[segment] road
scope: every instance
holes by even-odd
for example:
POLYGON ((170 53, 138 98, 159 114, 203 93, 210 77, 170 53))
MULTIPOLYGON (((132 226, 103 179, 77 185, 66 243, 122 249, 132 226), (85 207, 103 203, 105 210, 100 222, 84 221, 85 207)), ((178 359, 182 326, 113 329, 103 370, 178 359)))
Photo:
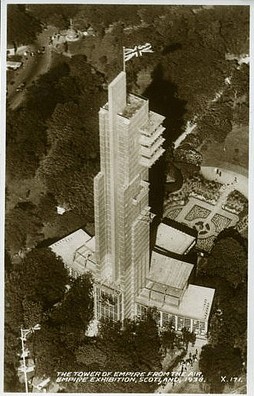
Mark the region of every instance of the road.
POLYGON ((13 72, 14 76, 11 80, 15 82, 11 85, 9 80, 8 85, 8 102, 10 106, 13 110, 20 106, 25 97, 26 89, 17 93, 16 89, 21 83, 25 82, 26 86, 27 87, 33 83, 37 79, 39 75, 46 73, 50 69, 52 58, 52 52, 49 46, 49 38, 55 31, 55 27, 49 27, 41 33, 38 37, 36 41, 33 45, 29 45, 29 49, 36 54, 33 56, 23 56, 23 66, 17 71, 13 72), (45 54, 38 54, 37 50, 44 46, 45 48, 45 54))

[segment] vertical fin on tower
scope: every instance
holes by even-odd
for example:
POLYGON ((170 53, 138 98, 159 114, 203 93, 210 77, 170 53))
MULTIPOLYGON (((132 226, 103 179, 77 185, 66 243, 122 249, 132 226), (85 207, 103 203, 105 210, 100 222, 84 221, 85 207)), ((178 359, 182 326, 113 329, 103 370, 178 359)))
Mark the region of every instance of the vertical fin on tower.
POLYGON ((126 73, 122 71, 119 74, 109 85, 108 88, 108 96, 109 112, 114 115, 123 111, 126 106, 126 73))

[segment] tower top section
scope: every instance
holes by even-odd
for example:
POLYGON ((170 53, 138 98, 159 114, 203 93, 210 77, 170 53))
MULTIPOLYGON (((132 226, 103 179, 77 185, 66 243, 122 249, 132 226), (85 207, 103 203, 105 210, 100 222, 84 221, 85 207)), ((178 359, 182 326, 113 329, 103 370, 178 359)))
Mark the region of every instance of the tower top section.
POLYGON ((118 75, 109 85, 108 88, 108 101, 109 111, 113 114, 121 113, 124 110, 126 106, 126 90, 127 92, 126 83, 126 73, 122 71, 118 75))
MULTIPOLYGON (((112 155, 116 158, 123 148, 119 146, 119 137, 126 140, 123 144, 128 152, 125 157, 126 161, 129 165, 139 162, 140 165, 149 168, 159 159, 164 152, 163 143, 165 139, 162 136, 165 129, 162 125, 164 118, 163 116, 149 110, 149 100, 139 95, 127 93, 126 74, 123 70, 117 76, 108 86, 108 102, 101 108, 100 112, 101 118, 106 117, 108 121, 109 134, 111 141, 110 147, 114 147, 112 155)), ((136 174, 139 172, 136 168, 136 174)), ((127 169, 125 166, 123 169, 127 169)))

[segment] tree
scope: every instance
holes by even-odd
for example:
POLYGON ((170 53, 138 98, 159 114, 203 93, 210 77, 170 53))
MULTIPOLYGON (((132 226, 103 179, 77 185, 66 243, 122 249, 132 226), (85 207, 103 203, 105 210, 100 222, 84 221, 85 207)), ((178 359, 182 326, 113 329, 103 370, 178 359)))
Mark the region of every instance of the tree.
POLYGON ((227 345, 228 344, 219 344, 214 347, 208 344, 203 347, 201 353, 200 357, 199 366, 205 378, 210 385, 210 389, 211 393, 222 393, 225 384, 220 377, 227 377, 227 381, 231 377, 236 376, 240 374, 242 369, 242 363, 240 350, 227 345))
POLYGON ((100 320, 99 329, 99 333, 98 335, 102 343, 104 344, 106 349, 109 349, 118 350, 121 348, 122 344, 122 331, 121 333, 122 323, 119 321, 113 321, 112 319, 108 318, 103 318, 100 320))
POLYGON ((248 53, 249 47, 249 14, 250 12, 249 7, 243 7, 231 6, 229 7, 215 7, 215 17, 217 17, 220 22, 221 26, 220 34, 224 41, 226 47, 226 51, 238 55, 248 53), (237 18, 237 23, 235 22, 235 18, 237 18))
POLYGON ((160 369, 161 365, 160 361, 161 361, 160 347, 161 347, 157 324, 154 318, 155 313, 152 309, 148 309, 145 315, 140 319, 137 322, 135 341, 135 347, 137 359, 137 363, 140 370, 145 369, 154 369, 152 370, 160 369))
POLYGON ((40 102, 37 102, 37 106, 34 108, 24 106, 24 107, 12 110, 7 106, 7 123, 6 127, 7 131, 7 148, 6 152, 7 156, 7 175, 8 179, 13 180, 27 179, 34 176, 36 170, 39 164, 39 160, 44 154, 46 147, 46 126, 40 110, 41 106, 40 102))
POLYGON ((75 350, 81 342, 86 339, 86 331, 90 322, 93 318, 94 313, 93 310, 93 283, 91 274, 86 273, 73 281, 69 290, 65 295, 63 300, 52 312, 51 319, 59 329, 59 337, 67 346, 71 350, 75 350))
POLYGON ((192 148, 188 145, 182 144, 180 147, 175 150, 175 157, 176 161, 182 161, 188 164, 195 165, 196 167, 201 165, 202 159, 202 155, 196 150, 192 148))
POLYGON ((44 224, 52 223, 57 217, 57 202, 55 198, 52 194, 48 193, 45 193, 47 194, 42 195, 36 208, 36 213, 42 220, 44 224))
POLYGON ((174 342, 176 338, 176 333, 171 324, 169 323, 168 323, 161 333, 161 344, 165 349, 166 350, 172 350, 174 347, 174 342))
POLYGON ((48 5, 40 4, 29 4, 29 13, 38 19, 43 23, 49 25, 55 26, 55 27, 60 29, 64 29, 68 27, 70 23, 70 18, 74 17, 78 11, 80 6, 73 4, 46 4, 48 5))
POLYGON ((14 42, 19 45, 23 44, 24 45, 33 43, 36 38, 37 33, 41 32, 41 28, 40 23, 37 19, 28 13, 25 8, 25 5, 17 4, 9 4, 7 8, 7 34, 8 42, 14 42))
POLYGON ((220 143, 224 141, 229 132, 232 130, 233 110, 232 106, 228 103, 223 102, 223 97, 212 104, 208 110, 200 119, 198 123, 198 127, 199 133, 203 138, 212 138, 216 141, 220 143))
POLYGON ((5 249, 4 263, 5 267, 4 266, 5 274, 7 277, 10 273, 13 267, 13 266, 9 252, 5 249))
POLYGON ((14 146, 14 144, 8 147, 6 151, 6 164, 7 178, 14 179, 27 179, 33 177, 37 168, 39 164, 38 157, 37 159, 35 151, 31 151, 30 142, 28 145, 24 144, 14 146))
POLYGON ((58 86, 61 93, 60 97, 62 98, 56 106, 51 116, 47 121, 48 129, 47 133, 49 146, 47 154, 41 162, 37 174, 38 178, 43 181, 47 187, 49 192, 54 195, 60 205, 67 206, 72 209, 77 209, 79 213, 87 216, 88 220, 92 220, 93 212, 93 178, 98 171, 99 161, 99 150, 98 121, 97 111, 102 103, 105 93, 101 88, 103 79, 100 73, 94 72, 88 63, 85 56, 74 56, 69 65, 69 74, 62 76, 58 81, 58 86), (72 91, 77 92, 71 98, 69 94, 67 102, 67 92, 63 93, 63 88, 67 86, 74 87, 72 91), (69 85, 66 83, 69 79, 69 85), (70 101, 72 98, 76 101, 70 101))
POLYGON ((248 99, 249 89, 249 64, 244 63, 240 65, 240 68, 238 64, 234 69, 232 75, 231 83, 230 88, 233 92, 236 98, 241 98, 241 97, 246 95, 246 100, 248 99))
POLYGON ((34 248, 23 259, 21 263, 16 265, 11 274, 11 283, 16 286, 16 294, 20 296, 23 299, 27 299, 36 303, 41 304, 44 310, 51 308, 54 304, 58 302, 63 298, 65 291, 65 287, 68 281, 68 275, 61 258, 56 256, 49 248, 44 248, 38 249, 34 248))
POLYGON ((59 336, 59 329, 48 320, 41 325, 41 329, 34 334, 33 341, 31 338, 30 340, 33 344, 33 348, 35 361, 36 365, 36 376, 41 377, 44 375, 48 376, 54 380, 57 375, 57 371, 77 371, 79 368, 75 360, 75 356, 71 350, 67 348, 65 344, 61 340, 59 336))
POLYGON ((238 241, 231 237, 227 237, 219 240, 214 246, 208 259, 206 270, 207 275, 212 276, 216 276, 220 278, 224 279, 230 283, 233 288, 237 288, 237 286, 246 281, 247 261, 247 255, 246 251, 242 245, 238 241))
POLYGON ((88 369, 92 366, 93 368, 96 363, 98 369, 104 370, 103 369, 108 366, 106 366, 106 362, 107 356, 103 350, 94 343, 89 343, 79 347, 78 348, 75 352, 75 354, 77 362, 88 367, 88 369))
POLYGON ((21 352, 21 346, 19 338, 18 339, 19 333, 18 335, 19 327, 15 333, 6 325, 4 330, 4 392, 22 392, 23 388, 19 382, 17 373, 18 363, 18 356, 17 354, 21 352))
POLYGON ((230 342, 234 346, 236 340, 244 334, 247 328, 247 283, 241 283, 234 291, 233 296, 229 299, 225 299, 221 301, 220 307, 223 313, 222 317, 224 326, 226 331, 225 338, 223 338, 223 342, 230 342))
POLYGON ((112 24, 120 21, 126 25, 132 25, 139 24, 140 20, 137 13, 138 9, 138 6, 132 5, 124 5, 119 7, 119 5, 112 5, 106 4, 102 6, 100 5, 82 5, 74 20, 77 25, 82 29, 84 29, 91 25, 98 31, 102 25, 102 27, 107 27, 112 24))
POLYGON ((41 233, 42 225, 41 219, 36 215, 35 210, 35 205, 29 202, 26 202, 18 204, 11 210, 6 214, 6 222, 5 233, 6 247, 11 254, 17 253, 18 251, 34 245, 42 237, 41 233))
POLYGON ((196 336, 195 333, 189 331, 187 328, 183 327, 181 331, 182 331, 182 339, 184 344, 185 344, 187 350, 188 348, 188 346, 190 342, 193 344, 194 344, 196 340, 196 336))
POLYGON ((41 323, 43 319, 43 308, 41 303, 36 302, 32 301, 25 297, 22 302, 23 310, 23 323, 25 328, 30 328, 36 325, 41 323))
POLYGON ((56 105, 67 100, 66 95, 63 90, 59 89, 59 81, 63 78, 69 75, 70 68, 66 62, 62 62, 53 67, 46 73, 40 76, 33 85, 29 86, 27 91, 26 106, 32 113, 38 114, 43 123, 50 117, 54 110, 56 105))

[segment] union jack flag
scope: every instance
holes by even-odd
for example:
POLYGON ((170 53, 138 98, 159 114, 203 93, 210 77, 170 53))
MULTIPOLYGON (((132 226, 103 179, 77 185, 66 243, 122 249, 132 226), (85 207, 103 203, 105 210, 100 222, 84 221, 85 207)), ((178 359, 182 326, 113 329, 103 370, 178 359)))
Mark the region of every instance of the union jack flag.
POLYGON ((124 61, 126 62, 135 56, 138 57, 143 55, 143 53, 153 53, 152 47, 150 43, 145 43, 147 44, 135 46, 133 49, 125 48, 124 49, 124 61))

